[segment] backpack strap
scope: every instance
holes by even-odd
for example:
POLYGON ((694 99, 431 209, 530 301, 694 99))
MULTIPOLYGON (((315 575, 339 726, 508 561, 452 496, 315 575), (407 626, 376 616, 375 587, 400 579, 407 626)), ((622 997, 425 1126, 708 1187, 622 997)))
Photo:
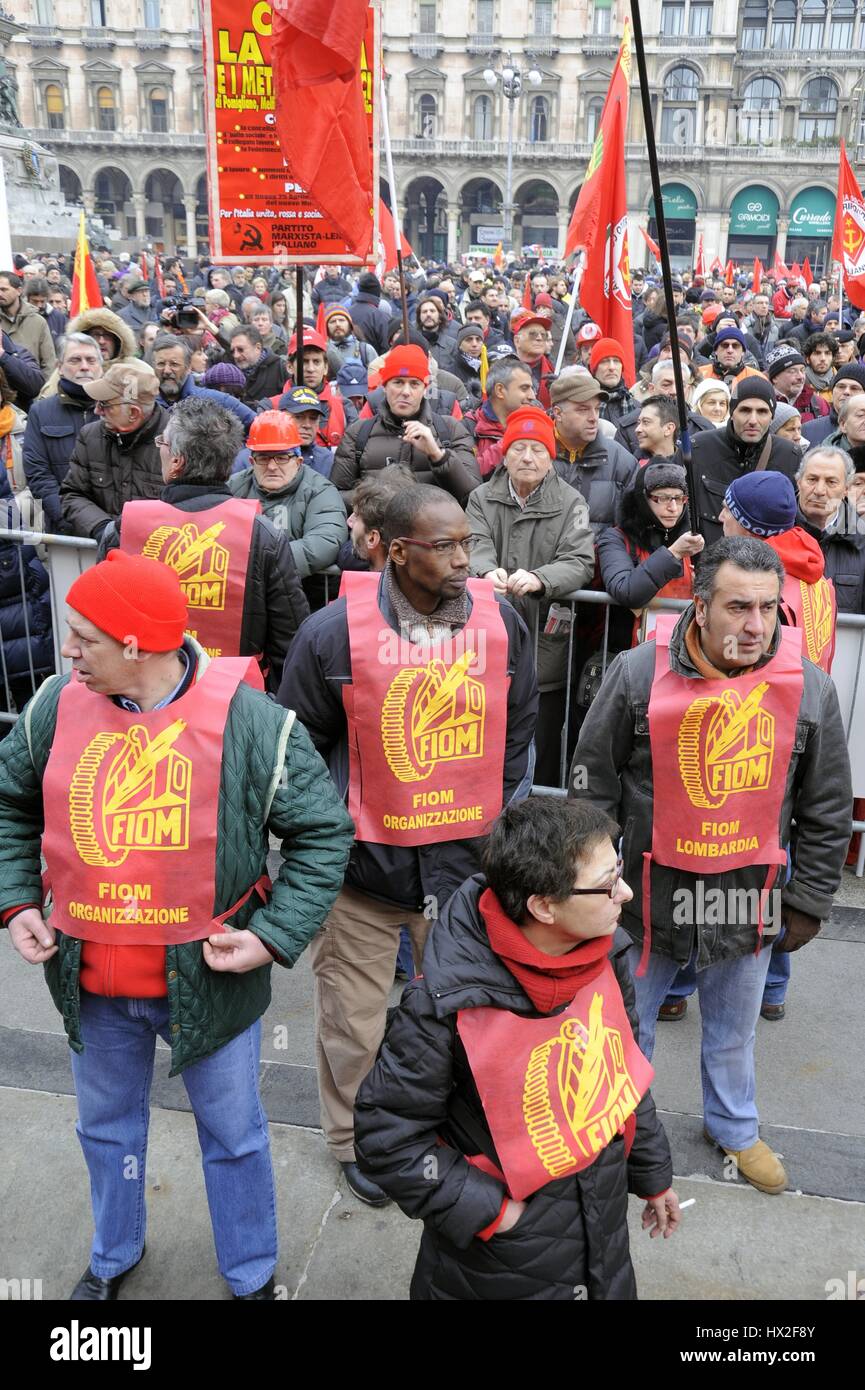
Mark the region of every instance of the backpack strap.
POLYGON ((356 467, 360 467, 361 460, 367 446, 377 418, 373 415, 372 417, 361 421, 361 425, 355 438, 355 449, 356 467))

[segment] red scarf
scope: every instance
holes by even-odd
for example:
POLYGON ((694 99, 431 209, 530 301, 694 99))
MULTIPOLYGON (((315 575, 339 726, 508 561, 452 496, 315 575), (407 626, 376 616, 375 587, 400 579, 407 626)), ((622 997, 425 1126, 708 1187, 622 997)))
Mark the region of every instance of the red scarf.
POLYGON ((479 898, 479 907, 492 949, 520 984, 538 1012, 546 1014, 571 1002, 578 989, 598 977, 610 952, 613 936, 608 935, 588 940, 561 956, 551 956, 539 950, 529 942, 521 928, 514 924, 504 911, 495 893, 488 887, 479 898))

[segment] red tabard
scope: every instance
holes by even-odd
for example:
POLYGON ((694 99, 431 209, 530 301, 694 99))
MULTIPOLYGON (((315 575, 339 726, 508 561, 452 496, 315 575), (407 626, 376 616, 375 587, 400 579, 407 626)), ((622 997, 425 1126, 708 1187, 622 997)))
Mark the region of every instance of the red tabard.
POLYGON ((165 708, 147 712, 127 712, 105 697, 93 694, 73 678, 60 694, 54 738, 44 777, 43 795, 47 813, 42 848, 54 901, 52 923, 68 935, 103 944, 130 945, 169 945, 201 939, 222 929, 214 917, 217 822, 223 739, 230 703, 249 666, 249 658, 213 660, 199 681, 165 708))
POLYGON ((655 633, 655 670, 648 710, 655 808, 651 858, 660 864, 698 874, 716 874, 750 865, 778 865, 786 863, 786 854, 779 842, 780 818, 803 686, 800 630, 781 626, 779 647, 769 663, 730 679, 688 679, 670 671, 669 641, 679 615, 659 615, 655 633))
POLYGON ((834 656, 837 606, 834 584, 824 577, 811 584, 787 574, 782 590, 781 606, 792 625, 800 629, 803 634, 803 652, 806 657, 829 674, 834 656))
MULTIPOLYGON (((511 1198, 521 1200, 551 1182, 587 1168, 624 1127, 651 1083, 654 1071, 635 1042, 615 975, 608 960, 599 976, 578 991, 569 1007, 557 1015, 530 1019, 490 1006, 459 1011, 457 1025, 511 1198)), ((484 1171, 495 1171, 481 1161, 484 1171)))
POLYGON ((353 683, 342 688, 347 719, 350 765, 348 810, 354 820, 359 841, 407 846, 483 836, 501 810, 507 718, 507 631, 489 581, 469 581, 473 605, 467 625, 446 642, 423 648, 415 646, 385 623, 377 602, 380 574, 345 571, 341 587, 346 596, 353 683))
MULTIPOLYGON (((690 556, 686 555, 682 558, 683 574, 669 581, 656 592, 655 599, 670 598, 690 600, 693 596, 693 566, 690 556)), ((646 609, 634 609, 635 618, 632 641, 632 646, 636 646, 640 640, 640 630, 646 609)), ((636 554, 638 564, 644 563, 654 553, 638 546, 631 552, 631 541, 625 537, 627 547, 630 553, 636 554)))
POLYGON ((239 655, 245 588, 254 522, 262 507, 252 499, 231 499, 201 513, 190 513, 159 501, 135 501, 124 504, 121 519, 121 548, 126 552, 145 555, 171 566, 177 573, 189 605, 188 630, 211 657, 233 657, 239 655))

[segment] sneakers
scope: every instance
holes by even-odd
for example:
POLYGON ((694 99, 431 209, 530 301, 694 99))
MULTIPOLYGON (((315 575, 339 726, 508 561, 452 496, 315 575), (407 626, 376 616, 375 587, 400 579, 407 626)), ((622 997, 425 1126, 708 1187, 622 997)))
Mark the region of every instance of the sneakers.
POLYGON ((770 1195, 778 1195, 787 1188, 787 1175, 778 1157, 763 1140, 759 1140, 753 1145, 741 1151, 728 1150, 716 1140, 704 1128, 704 1136, 708 1142, 715 1145, 736 1162, 738 1172, 755 1188, 770 1195))

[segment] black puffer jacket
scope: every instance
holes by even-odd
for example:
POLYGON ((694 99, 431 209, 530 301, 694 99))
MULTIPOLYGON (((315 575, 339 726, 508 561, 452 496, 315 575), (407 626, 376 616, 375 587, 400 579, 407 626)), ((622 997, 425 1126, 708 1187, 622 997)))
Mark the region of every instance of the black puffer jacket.
POLYGON ((66 475, 60 487, 60 500, 63 520, 70 534, 98 539, 108 522, 118 518, 125 502, 137 499, 155 499, 161 495, 163 483, 159 451, 154 439, 163 432, 168 419, 168 411, 157 403, 151 415, 136 432, 118 436, 108 430, 103 419, 84 426, 79 433, 66 475))
MULTIPOLYGON (((239 655, 263 656, 262 667, 268 691, 274 692, 279 688, 285 658, 292 638, 310 612, 286 534, 277 530, 265 516, 257 516, 254 522, 244 598, 239 655)), ((173 483, 163 489, 160 500, 185 512, 203 512, 234 498, 229 486, 173 483)), ((101 537, 99 559, 120 543, 120 523, 112 522, 101 537)))
MULTIPOLYGON (((475 1236, 496 1218, 505 1194, 501 1181, 470 1164, 464 1155, 482 1152, 499 1166, 479 1095, 455 1024, 460 1009, 490 1007, 529 1017, 539 1016, 518 983, 491 948, 477 903, 485 882, 477 875, 457 890, 434 927, 425 950, 422 974, 406 990, 386 1035, 375 1066, 358 1091, 355 1116, 355 1143, 360 1167, 411 1216, 425 1223, 411 1290, 413 1300, 544 1300, 573 1302, 581 1286, 589 1300, 628 1300, 637 1297, 627 1232, 627 1192, 649 1197, 665 1191, 673 1181, 669 1146, 649 1091, 639 1104, 635 1139, 629 1157, 619 1136, 581 1173, 550 1182, 533 1195, 515 1228, 484 1242, 475 1236)), ((637 1022, 624 933, 617 933, 610 958, 636 1036, 637 1022)))
POLYGON ((625 492, 621 500, 617 526, 604 528, 597 539, 597 551, 603 587, 617 605, 611 612, 610 648, 619 651, 631 646, 634 624, 634 610, 645 608, 669 582, 683 577, 683 564, 670 552, 669 545, 690 528, 687 505, 675 526, 668 530, 661 527, 647 500, 645 489, 647 467, 637 468, 632 486, 625 492), (641 558, 640 552, 647 552, 647 558, 641 558))
POLYGON ((417 482, 441 487, 455 497, 464 506, 471 491, 482 483, 472 437, 466 425, 452 418, 436 414, 425 399, 415 418, 430 428, 444 452, 444 457, 435 464, 425 452, 405 442, 402 437, 406 420, 393 415, 385 401, 373 420, 359 420, 347 429, 336 451, 330 481, 344 494, 350 494, 361 478, 394 462, 402 464, 412 471, 417 482))
MULTIPOLYGON (((699 433, 692 439, 692 455, 696 500, 696 506, 691 509, 698 514, 698 528, 709 545, 722 537, 723 530, 719 517, 727 487, 736 479, 757 469, 768 437, 771 444, 763 468, 784 473, 793 482, 802 457, 793 443, 776 435, 768 435, 753 445, 745 444, 734 432, 729 420, 724 427, 699 433)), ((681 455, 677 453, 675 462, 682 463, 681 455)))
POLYGON ((557 456, 554 461, 555 470, 565 482, 582 494, 588 504, 590 522, 596 534, 602 526, 614 524, 624 491, 631 483, 637 468, 637 460, 614 440, 600 435, 593 441, 586 445, 581 455, 570 453, 557 435, 557 456))
POLYGON ((865 614, 865 537, 859 529, 862 521, 846 499, 842 504, 837 524, 831 531, 822 531, 810 524, 800 513, 796 522, 819 543, 825 563, 825 577, 834 583, 838 613, 865 614))

